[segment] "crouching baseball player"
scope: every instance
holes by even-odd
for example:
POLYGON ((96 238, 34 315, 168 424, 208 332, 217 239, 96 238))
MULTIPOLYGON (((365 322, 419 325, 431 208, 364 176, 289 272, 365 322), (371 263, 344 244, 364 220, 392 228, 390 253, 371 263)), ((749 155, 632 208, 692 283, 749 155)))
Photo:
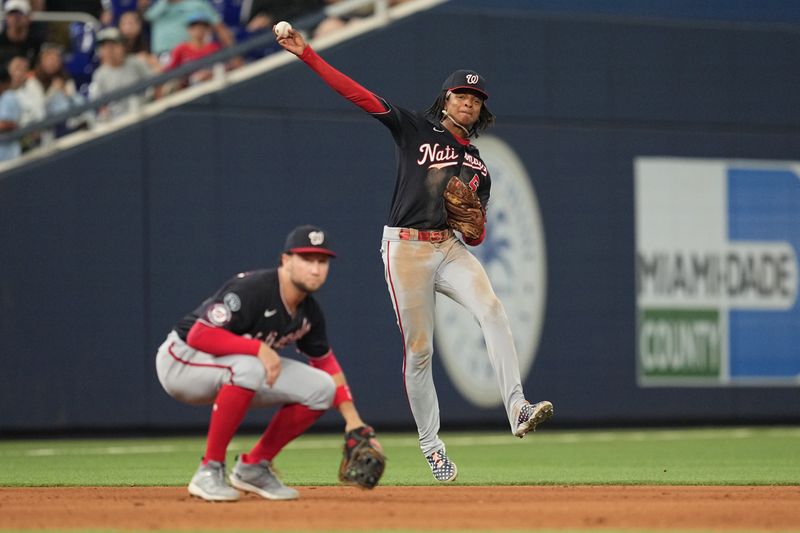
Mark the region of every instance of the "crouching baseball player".
POLYGON ((339 410, 345 422, 345 444, 338 477, 344 482, 373 489, 383 473, 385 459, 373 429, 365 424, 357 412, 343 372, 327 340, 324 318, 320 307, 311 295, 324 284, 334 252, 330 248, 328 236, 321 228, 307 225, 296 228, 288 235, 278 268, 241 273, 229 280, 207 300, 177 323, 157 352, 156 363, 158 377, 166 392, 175 399, 193 405, 213 405, 204 456, 188 487, 190 494, 208 501, 237 501, 242 490, 273 500, 298 499, 298 491, 283 484, 272 469, 272 461, 284 446, 303 433, 331 406, 339 410), (281 405, 262 435, 249 452, 238 457, 227 482, 225 468, 226 450, 248 409, 281 405), (280 356, 275 352, 291 343, 307 357, 309 364, 280 356))

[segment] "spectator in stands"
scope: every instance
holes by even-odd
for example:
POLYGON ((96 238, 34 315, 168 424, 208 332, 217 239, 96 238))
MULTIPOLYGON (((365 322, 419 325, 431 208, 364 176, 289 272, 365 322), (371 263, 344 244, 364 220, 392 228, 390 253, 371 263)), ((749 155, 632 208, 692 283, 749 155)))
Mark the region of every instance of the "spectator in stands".
MULTIPOLYGON (((24 56, 16 56, 8 63, 8 71, 11 77, 11 88, 15 91, 21 111, 19 123, 21 127, 43 120, 45 116, 45 105, 43 95, 36 88, 32 79, 32 74, 28 58, 24 56)), ((39 144, 40 138, 39 132, 33 132, 22 137, 20 141, 23 152, 35 147, 39 144)))
MULTIPOLYGON (((100 58, 100 65, 93 74, 89 90, 90 99, 95 99, 124 88, 141 81, 152 75, 153 71, 143 62, 135 56, 130 56, 125 53, 121 32, 117 28, 109 27, 98 32, 97 39, 98 51, 100 58)), ((110 103, 99 110, 98 118, 102 121, 115 119, 132 111, 145 102, 145 95, 138 94, 110 103)))
POLYGON ((43 38, 41 33, 32 26, 30 18, 31 8, 29 0, 7 0, 4 5, 4 21, 3 30, 0 34, 0 64, 7 65, 14 56, 25 56, 32 65, 39 53, 43 38))
MULTIPOLYGON (((199 12, 189 16, 187 23, 188 40, 179 44, 173 49, 169 63, 164 67, 165 71, 172 70, 184 64, 210 55, 220 50, 221 46, 211 39, 211 19, 205 13, 199 12)), ((191 73, 186 84, 190 85, 211 79, 212 75, 211 69, 202 69, 191 73)))
MULTIPOLYGON (((41 49, 39 59, 31 77, 28 82, 44 104, 45 115, 48 116, 64 112, 72 106, 83 102, 83 98, 78 92, 74 81, 64 65, 63 56, 63 48, 58 44, 45 43, 41 49)), ((69 128, 61 127, 57 133, 62 134, 76 127, 77 123, 73 121, 69 128)))
MULTIPOLYGON (((282 20, 294 22, 307 15, 318 13, 326 6, 326 0, 295 0, 290 2, 285 0, 242 0, 239 14, 240 22, 238 37, 241 42, 266 32, 271 33, 273 25, 282 20)), ((256 60, 282 49, 277 43, 273 42, 262 49, 252 50, 246 54, 249 60, 256 60)))
POLYGON ((156 0, 144 14, 144 18, 150 23, 151 31, 151 50, 164 65, 169 61, 171 51, 178 45, 188 39, 186 24, 188 17, 200 12, 206 14, 211 21, 211 26, 218 41, 224 48, 235 44, 233 35, 226 25, 222 22, 219 15, 208 0, 156 0))
POLYGON ((141 14, 133 9, 120 14, 118 27, 123 37, 123 42, 127 54, 136 56, 151 67, 151 69, 158 70, 160 66, 157 59, 150 51, 149 36, 146 34, 141 14))
MULTIPOLYGON (((0 71, 0 132, 4 133, 14 131, 19 127, 19 123, 21 116, 21 111, 15 91, 11 89, 11 77, 8 69, 4 66, 0 71)), ((17 157, 21 154, 21 146, 18 140, 10 141, 0 142, 0 161, 5 161, 13 159, 17 157)))

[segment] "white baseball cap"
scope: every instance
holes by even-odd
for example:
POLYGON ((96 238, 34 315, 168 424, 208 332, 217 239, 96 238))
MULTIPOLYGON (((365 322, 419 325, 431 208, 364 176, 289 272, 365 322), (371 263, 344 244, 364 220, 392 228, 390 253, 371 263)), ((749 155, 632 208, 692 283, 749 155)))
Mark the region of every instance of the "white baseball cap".
POLYGON ((96 42, 98 45, 107 42, 123 42, 123 37, 119 29, 115 27, 107 27, 102 29, 97 33, 96 38, 96 42))
POLYGON ((30 13, 31 9, 30 3, 26 0, 7 0, 4 6, 4 10, 6 13, 14 11, 17 11, 27 15, 30 13))

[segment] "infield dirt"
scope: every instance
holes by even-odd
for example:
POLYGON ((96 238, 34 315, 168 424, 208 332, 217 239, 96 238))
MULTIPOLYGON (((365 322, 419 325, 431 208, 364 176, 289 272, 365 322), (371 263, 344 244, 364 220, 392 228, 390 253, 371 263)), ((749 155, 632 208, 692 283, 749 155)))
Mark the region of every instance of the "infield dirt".
POLYGON ((418 530, 490 530, 560 528, 686 529, 772 531, 800 530, 800 486, 523 486, 484 487, 468 486, 435 486, 431 487, 380 487, 370 492, 348 487, 299 487, 301 498, 297 501, 273 502, 250 495, 235 503, 208 503, 190 497, 184 487, 78 488, 0 488, 0 529, 66 530, 70 529, 167 530, 382 530, 395 529, 418 530))

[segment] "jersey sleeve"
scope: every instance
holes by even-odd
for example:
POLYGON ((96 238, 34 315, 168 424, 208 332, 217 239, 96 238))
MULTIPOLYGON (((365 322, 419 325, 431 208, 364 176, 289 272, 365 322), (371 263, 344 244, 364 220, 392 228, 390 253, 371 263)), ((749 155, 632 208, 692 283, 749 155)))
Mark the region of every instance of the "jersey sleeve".
POLYGON ((188 332, 187 343, 194 348, 215 355, 243 354, 256 355, 260 346, 258 341, 249 337, 255 326, 259 311, 263 306, 256 280, 245 275, 229 281, 209 299, 204 302, 196 312, 198 319, 188 332))
POLYGON ((413 112, 394 106, 384 98, 373 93, 333 67, 318 55, 311 46, 307 46, 299 58, 313 70, 335 91, 377 119, 391 131, 396 143, 402 147, 404 143, 403 131, 415 131, 420 118, 413 112))
POLYGON ((188 333, 187 340, 187 344, 196 349, 214 355, 221 356, 234 354, 253 355, 257 355, 260 348, 260 341, 253 339, 237 335, 223 328, 209 326, 203 322, 197 320, 188 333))
POLYGON ((252 334, 264 304, 257 280, 248 276, 234 278, 228 282, 209 299, 204 302, 198 312, 198 321, 204 322, 208 326, 222 328, 238 335, 252 334))
POLYGON ((313 50, 311 46, 307 46, 299 58, 321 77, 325 83, 338 93, 365 111, 372 114, 388 112, 388 106, 385 101, 330 65, 313 50))
POLYGON ((328 342, 324 317, 322 311, 317 303, 314 299, 309 297, 306 301, 306 307, 305 311, 311 327, 310 331, 296 342, 297 350, 312 358, 320 357, 326 354, 331 350, 328 342))

